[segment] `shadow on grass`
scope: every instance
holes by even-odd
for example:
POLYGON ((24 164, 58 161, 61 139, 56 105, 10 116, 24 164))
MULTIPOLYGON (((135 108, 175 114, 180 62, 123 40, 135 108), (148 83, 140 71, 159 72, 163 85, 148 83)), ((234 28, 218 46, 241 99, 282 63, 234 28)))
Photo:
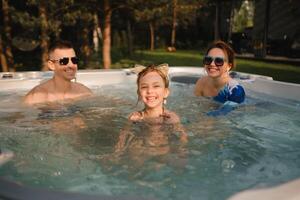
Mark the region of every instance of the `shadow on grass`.
POLYGON ((115 65, 118 65, 124 68, 132 66, 137 63, 140 64, 147 66, 147 65, 154 64, 168 63, 171 66, 202 66, 202 57, 199 53, 193 52, 182 52, 180 51, 176 52, 172 52, 152 51, 154 52, 148 51, 136 51, 134 55, 129 58, 122 59, 113 64, 114 67, 118 67, 115 65))

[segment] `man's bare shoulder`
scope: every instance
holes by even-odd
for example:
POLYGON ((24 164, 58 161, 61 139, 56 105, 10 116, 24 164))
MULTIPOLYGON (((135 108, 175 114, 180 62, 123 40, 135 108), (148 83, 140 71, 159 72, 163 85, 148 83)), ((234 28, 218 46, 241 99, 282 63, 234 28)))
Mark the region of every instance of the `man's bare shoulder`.
POLYGON ((74 82, 73 84, 74 90, 75 91, 77 92, 75 93, 81 93, 83 95, 93 95, 93 92, 86 86, 81 83, 74 82))
POLYGON ((38 85, 29 91, 24 98, 23 101, 26 104, 33 104, 42 102, 46 100, 49 91, 48 87, 49 85, 49 81, 45 81, 47 82, 42 83, 39 85, 38 85))

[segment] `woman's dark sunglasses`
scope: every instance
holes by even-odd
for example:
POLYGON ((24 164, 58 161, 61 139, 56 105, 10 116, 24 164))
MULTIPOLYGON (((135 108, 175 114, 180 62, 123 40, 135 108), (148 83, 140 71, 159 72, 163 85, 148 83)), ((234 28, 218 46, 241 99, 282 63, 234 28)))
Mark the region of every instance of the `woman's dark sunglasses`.
POLYGON ((63 58, 56 60, 50 60, 53 61, 58 61, 60 65, 67 65, 69 62, 70 59, 73 64, 78 64, 79 62, 79 58, 77 57, 71 57, 69 60, 69 57, 63 57, 63 58))
POLYGON ((214 61, 214 62, 217 67, 221 67, 223 66, 225 61, 226 61, 223 57, 219 57, 205 56, 203 60, 203 64, 206 65, 211 65, 212 62, 214 61))

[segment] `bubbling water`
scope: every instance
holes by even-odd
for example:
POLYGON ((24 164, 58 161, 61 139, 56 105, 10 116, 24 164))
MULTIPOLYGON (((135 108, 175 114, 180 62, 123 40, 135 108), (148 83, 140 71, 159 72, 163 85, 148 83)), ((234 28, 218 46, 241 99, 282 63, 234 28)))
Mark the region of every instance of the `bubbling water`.
POLYGON ((219 105, 206 98, 193 97, 193 85, 181 84, 172 82, 171 87, 171 93, 166 107, 179 115, 188 139, 187 143, 180 142, 180 133, 176 132, 172 126, 163 124, 154 127, 144 123, 130 124, 127 120, 128 113, 144 108, 140 102, 137 106, 136 86, 132 84, 121 84, 92 88, 96 96, 90 99, 80 101, 73 104, 52 104, 37 108, 30 108, 22 106, 20 101, 25 92, 13 93, 1 93, 0 108, 0 148, 13 153, 12 159, 0 167, 0 176, 31 186, 36 186, 60 190, 93 194, 112 195, 130 195, 160 199, 225 199, 236 192, 253 187, 270 186, 299 177, 300 155, 300 112, 294 112, 297 108, 281 100, 271 102, 268 97, 262 97, 254 93, 249 94, 246 103, 225 116, 217 117, 210 117, 205 114, 212 109, 216 109, 219 105))

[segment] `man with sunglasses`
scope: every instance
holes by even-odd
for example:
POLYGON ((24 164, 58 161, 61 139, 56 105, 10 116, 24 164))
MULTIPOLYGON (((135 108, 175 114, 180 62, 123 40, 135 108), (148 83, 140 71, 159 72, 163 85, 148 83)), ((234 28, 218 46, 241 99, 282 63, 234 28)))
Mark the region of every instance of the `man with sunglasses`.
POLYGON ((234 66, 234 52, 231 47, 224 42, 220 41, 217 41, 208 49, 203 61, 204 66, 207 76, 202 77, 197 81, 194 92, 195 96, 202 96, 211 97, 218 102, 223 103, 223 107, 215 112, 213 111, 208 114, 212 116, 226 114, 230 111, 236 107, 236 105, 243 102, 245 98, 245 92, 242 86, 235 80, 230 77, 229 72, 234 66))
POLYGON ((48 102, 61 101, 65 101, 73 99, 77 99, 88 96, 91 96, 92 94, 91 90, 82 84, 71 81, 76 78, 77 66, 79 61, 77 57, 73 47, 71 43, 67 41, 57 41, 49 50, 48 68, 54 72, 53 77, 49 80, 35 87, 25 96, 24 101, 27 104, 32 104, 48 102))

